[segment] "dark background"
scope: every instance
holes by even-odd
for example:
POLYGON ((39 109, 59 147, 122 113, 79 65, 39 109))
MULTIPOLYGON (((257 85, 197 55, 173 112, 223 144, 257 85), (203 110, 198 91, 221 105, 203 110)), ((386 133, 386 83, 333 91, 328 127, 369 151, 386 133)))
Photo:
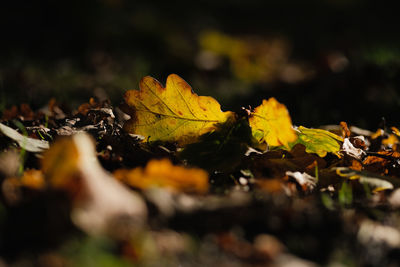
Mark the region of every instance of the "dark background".
MULTIPOLYGON (((140 77, 151 75, 164 83, 168 74, 175 73, 184 78, 198 94, 215 96, 224 109, 238 110, 241 106, 256 106, 265 98, 273 96, 288 106, 294 124, 316 127, 322 124, 336 124, 343 120, 360 127, 372 129, 384 126, 382 117, 386 119, 386 126, 399 125, 398 114, 400 103, 400 63, 398 10, 386 2, 350 0, 280 1, 221 1, 209 0, 187 1, 130 1, 126 0, 52 1, 3 1, 0 8, 0 110, 22 102, 30 104, 34 108, 41 108, 52 97, 74 108, 91 96, 105 94, 116 104, 121 103, 124 90, 137 88, 140 77), (211 49, 202 44, 202 35, 210 31, 248 47, 244 56, 236 58, 214 50, 212 59, 219 63, 211 67, 205 67, 198 61, 202 54, 211 49), (256 66, 258 71, 266 71, 257 62, 267 54, 273 58, 281 52, 285 55, 274 66, 267 79, 263 76, 242 78, 241 60, 256 66), (277 52, 269 46, 274 40, 280 40, 284 45, 277 45, 277 52), (290 72, 290 66, 294 66, 300 78, 290 72)), ((217 40, 216 45, 225 45, 217 40)))

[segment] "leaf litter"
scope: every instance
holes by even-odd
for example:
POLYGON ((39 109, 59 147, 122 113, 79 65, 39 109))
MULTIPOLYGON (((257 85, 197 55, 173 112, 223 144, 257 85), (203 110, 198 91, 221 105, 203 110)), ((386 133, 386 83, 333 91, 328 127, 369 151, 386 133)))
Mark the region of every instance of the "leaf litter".
POLYGON ((314 129, 293 125, 288 110, 274 98, 263 100, 261 106, 241 112, 222 111, 216 99, 196 95, 183 79, 174 74, 169 76, 165 87, 153 78, 145 77, 140 84, 140 91, 128 91, 125 95, 125 103, 115 108, 107 101, 97 101, 93 98, 72 113, 53 99, 41 111, 32 111, 27 104, 4 111, 0 126, 1 153, 0 158, 1 199, 0 206, 0 260, 13 265, 25 260, 37 265, 45 259, 65 265, 86 265, 85 256, 92 257, 95 265, 102 265, 106 259, 114 266, 178 266, 279 266, 356 265, 379 266, 400 263, 396 253, 399 247, 400 168, 399 131, 394 126, 390 130, 380 129, 375 133, 342 123, 336 126, 314 129))

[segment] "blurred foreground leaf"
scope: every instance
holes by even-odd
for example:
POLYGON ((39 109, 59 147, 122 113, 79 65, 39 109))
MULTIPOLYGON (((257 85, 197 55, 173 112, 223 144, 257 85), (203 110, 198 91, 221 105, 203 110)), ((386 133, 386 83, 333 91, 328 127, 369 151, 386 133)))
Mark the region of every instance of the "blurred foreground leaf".
POLYGON ((74 206, 71 216, 74 223, 83 230, 91 234, 115 234, 115 229, 109 225, 118 223, 121 218, 125 221, 125 225, 128 221, 136 222, 132 226, 139 227, 146 219, 147 209, 141 197, 134 192, 130 191, 116 180, 107 172, 103 169, 97 159, 95 147, 92 139, 86 134, 82 133, 70 137, 66 137, 56 141, 48 151, 44 155, 42 162, 42 169, 51 186, 69 192, 73 198, 74 206))
POLYGON ((173 165, 168 159, 164 159, 160 160, 151 160, 144 169, 140 167, 130 170, 121 169, 114 172, 114 176, 125 183, 136 188, 145 189, 156 187, 164 187, 178 192, 201 193, 206 193, 208 190, 208 175, 206 171, 196 168, 191 168, 191 169, 173 165))

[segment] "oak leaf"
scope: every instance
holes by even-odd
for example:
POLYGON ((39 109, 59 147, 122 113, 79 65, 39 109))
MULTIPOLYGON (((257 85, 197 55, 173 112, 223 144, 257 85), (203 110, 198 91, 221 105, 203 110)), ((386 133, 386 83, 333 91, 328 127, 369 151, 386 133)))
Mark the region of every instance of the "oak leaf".
POLYGON ((122 169, 116 170, 113 174, 116 178, 133 187, 141 189, 146 189, 154 187, 164 187, 174 191, 192 193, 206 193, 208 190, 208 173, 202 169, 196 168, 186 168, 179 166, 175 166, 167 159, 160 160, 152 160, 147 164, 145 168, 138 167, 131 170, 122 169))
POLYGON ((275 99, 275 98, 271 98, 267 100, 263 100, 262 104, 254 109, 254 112, 250 113, 249 123, 252 129, 252 134, 255 139, 260 143, 266 143, 270 146, 274 147, 280 146, 289 147, 289 143, 293 142, 297 139, 297 135, 292 127, 292 124, 290 116, 286 106, 280 103, 275 99))
POLYGON ((126 104, 132 109, 127 111, 132 118, 124 124, 124 129, 130 133, 143 136, 150 141, 169 141, 184 144, 195 142, 200 135, 215 130, 218 123, 224 123, 228 118, 233 117, 233 112, 222 112, 219 104, 214 98, 205 96, 199 96, 193 92, 191 87, 181 78, 177 74, 172 74, 168 76, 165 87, 155 79, 149 76, 144 77, 140 82, 140 90, 130 90, 125 93, 124 97, 126 104))
POLYGON ((297 127, 298 133, 298 140, 295 142, 302 144, 306 147, 306 153, 314 153, 318 154, 321 158, 326 156, 328 152, 333 153, 339 157, 340 157, 339 152, 341 148, 341 144, 344 139, 328 131, 320 129, 311 129, 301 126, 297 127))

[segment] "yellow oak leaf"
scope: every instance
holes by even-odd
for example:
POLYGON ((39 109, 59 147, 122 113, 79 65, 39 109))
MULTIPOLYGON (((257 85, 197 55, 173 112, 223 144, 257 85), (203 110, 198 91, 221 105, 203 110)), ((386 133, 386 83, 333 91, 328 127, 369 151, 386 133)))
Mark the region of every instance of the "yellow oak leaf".
POLYGON ((263 100, 262 104, 254 109, 254 112, 250 113, 249 123, 251 127, 253 137, 260 143, 266 143, 270 146, 283 146, 288 148, 290 143, 296 140, 297 136, 293 128, 290 116, 286 106, 280 103, 275 99, 275 98, 271 98, 267 100, 263 100))
POLYGON ((303 144, 306 148, 306 152, 310 153, 314 153, 318 154, 321 158, 326 156, 328 152, 334 153, 336 155, 340 158, 341 157, 339 153, 343 139, 335 134, 325 130, 321 129, 311 129, 301 126, 297 127, 298 133, 298 139, 296 143, 303 144))
POLYGON ((175 74, 168 75, 165 87, 154 78, 147 76, 140 81, 140 90, 130 90, 125 93, 124 97, 126 104, 132 109, 128 112, 131 117, 124 125, 124 128, 127 132, 143 136, 150 141, 169 141, 184 144, 195 142, 198 137, 203 134, 212 131, 216 129, 216 124, 225 122, 228 118, 233 117, 233 112, 222 112, 219 104, 214 98, 205 96, 199 96, 193 92, 191 87, 182 78, 175 74))
POLYGON ((208 174, 205 170, 197 168, 186 168, 178 166, 174 166, 168 159, 162 159, 160 160, 152 160, 147 164, 145 168, 138 167, 130 170, 124 169, 116 170, 113 174, 117 179, 133 187, 141 189, 146 189, 154 187, 162 187, 167 188, 173 191, 192 193, 206 193, 208 190, 208 174))

